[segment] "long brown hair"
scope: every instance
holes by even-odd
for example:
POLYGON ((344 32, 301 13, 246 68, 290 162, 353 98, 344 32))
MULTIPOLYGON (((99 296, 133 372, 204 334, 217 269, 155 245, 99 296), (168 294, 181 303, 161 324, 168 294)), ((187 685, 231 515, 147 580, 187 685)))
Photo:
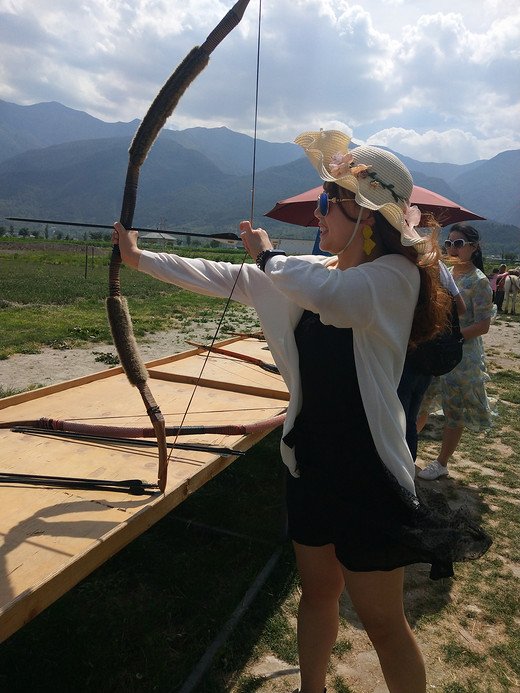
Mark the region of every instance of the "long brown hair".
POLYGON ((402 246, 400 234, 386 219, 383 215, 376 211, 374 215, 376 220, 375 229, 378 233, 380 240, 386 254, 402 254, 417 266, 420 274, 420 288, 409 340, 409 346, 411 350, 422 342, 432 339, 437 333, 447 328, 450 322, 451 307, 452 303, 450 295, 440 282, 440 272, 439 267, 440 249, 437 242, 439 227, 435 220, 430 220, 430 229, 432 252, 425 257, 419 256, 416 249, 412 246, 402 246))
MULTIPOLYGON (((419 256, 414 246, 402 246, 400 234, 387 220, 380 212, 374 211, 375 224, 374 228, 380 249, 385 254, 401 254, 408 258, 413 264, 417 266, 420 274, 420 288, 409 340, 409 348, 413 349, 419 344, 432 338, 441 331, 447 328, 450 323, 450 318, 452 301, 450 296, 440 282, 439 258, 441 254, 437 239, 439 234, 440 227, 431 215, 427 220, 431 241, 432 251, 427 257, 419 256)), ((332 182, 325 182, 324 188, 331 196, 344 197, 353 197, 352 193, 332 182)))

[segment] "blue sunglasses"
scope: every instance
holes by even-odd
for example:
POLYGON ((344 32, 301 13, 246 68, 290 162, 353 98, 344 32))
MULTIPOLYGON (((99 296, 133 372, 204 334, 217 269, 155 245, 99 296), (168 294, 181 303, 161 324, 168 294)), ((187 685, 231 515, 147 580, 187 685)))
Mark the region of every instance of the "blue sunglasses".
POLYGON ((318 196, 317 201, 317 206, 322 217, 323 216, 327 216, 330 207, 330 203, 338 203, 354 199, 352 198, 338 198, 334 197, 329 199, 328 193, 324 192, 318 196))

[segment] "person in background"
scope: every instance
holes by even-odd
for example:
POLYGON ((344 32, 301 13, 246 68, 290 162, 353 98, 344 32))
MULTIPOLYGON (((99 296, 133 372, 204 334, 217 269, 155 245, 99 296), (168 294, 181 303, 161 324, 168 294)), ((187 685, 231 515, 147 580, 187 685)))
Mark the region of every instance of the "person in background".
POLYGON ((119 242, 123 262, 160 279, 203 294, 233 298, 256 309, 267 343, 291 394, 282 436, 281 455, 288 469, 286 497, 289 530, 302 583, 297 630, 302 693, 323 693, 329 659, 338 631, 340 597, 345 587, 376 650, 390 693, 424 693, 426 687, 424 662, 403 610, 404 565, 416 562, 431 562, 433 579, 453 575, 451 561, 479 557, 491 544, 488 536, 453 513, 439 518, 416 496, 413 462, 404 436, 404 415, 396 392, 409 340, 419 342, 432 336, 447 320, 449 299, 439 286, 437 246, 414 229, 419 211, 408 206, 414 183, 407 169, 395 155, 377 147, 361 146, 349 152, 350 138, 338 131, 305 132, 296 139, 325 183, 315 211, 320 227, 320 248, 331 255, 289 256, 274 248, 266 232, 244 221, 240 225, 243 244, 256 263, 237 265, 138 249, 137 234, 115 223, 114 242, 119 242))
MULTIPOLYGON (((404 410, 406 419, 406 440, 414 461, 417 457, 418 439, 418 415, 424 395, 432 381, 433 376, 421 373, 414 363, 413 357, 407 356, 398 388, 398 395, 404 410)), ((440 279, 441 283, 454 300, 457 313, 460 317, 466 310, 465 304, 451 274, 444 263, 439 260, 440 279)))
POLYGON ((503 304, 505 292, 505 280, 508 275, 507 266, 503 263, 499 268, 498 274, 496 278, 495 302, 497 306, 497 311, 501 313, 503 309, 503 304))
POLYGON ((492 300, 496 305, 496 296, 498 276, 500 272, 500 268, 493 268, 491 273, 488 277, 492 291, 492 300))
MULTIPOLYGON (((506 266, 502 265, 500 269, 505 271, 498 274, 496 278, 497 288, 496 294, 497 312, 503 312, 504 307, 503 303, 505 298, 505 285, 506 281, 509 276, 520 276, 520 268, 513 269, 507 270, 506 266)), ((506 313, 508 308, 507 305, 505 308, 506 313)))
POLYGON ((466 306, 466 312, 461 316, 460 323, 464 339, 462 360, 450 373, 434 378, 424 397, 418 421, 418 431, 422 430, 430 413, 443 409, 445 420, 441 449, 437 458, 418 473, 420 479, 433 480, 448 474, 448 463, 458 445, 465 426, 472 431, 485 431, 491 427, 493 414, 484 384, 490 379, 486 369, 484 346, 482 336, 488 332, 494 312, 492 300, 492 291, 489 281, 484 272, 480 238, 477 230, 470 225, 459 223, 451 227, 445 246, 450 260, 453 264, 452 275, 466 306))

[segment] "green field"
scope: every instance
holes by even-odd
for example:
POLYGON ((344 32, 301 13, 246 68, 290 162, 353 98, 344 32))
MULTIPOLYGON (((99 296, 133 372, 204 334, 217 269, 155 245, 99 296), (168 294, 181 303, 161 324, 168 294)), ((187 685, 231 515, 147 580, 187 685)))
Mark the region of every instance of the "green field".
MULTIPOLYGON (((0 241, 0 359, 15 353, 37 353, 42 347, 69 348, 89 343, 100 344, 112 343, 104 303, 108 290, 108 272, 110 248, 95 248, 96 254, 92 256, 92 247, 86 254, 84 245, 71 246, 76 252, 66 252, 68 247, 65 243, 63 252, 55 251, 33 250, 31 243, 17 244, 25 250, 4 250, 0 241)), ((122 293, 127 297, 135 334, 138 339, 149 333, 175 328, 185 331, 194 323, 201 324, 223 311, 226 301, 184 291, 124 266, 120 269, 122 293)), ((201 256, 237 263, 243 260, 244 250, 200 250, 183 251, 184 255, 201 256)), ((244 320, 245 309, 232 301, 226 313, 223 329, 235 329, 237 320, 244 320)))

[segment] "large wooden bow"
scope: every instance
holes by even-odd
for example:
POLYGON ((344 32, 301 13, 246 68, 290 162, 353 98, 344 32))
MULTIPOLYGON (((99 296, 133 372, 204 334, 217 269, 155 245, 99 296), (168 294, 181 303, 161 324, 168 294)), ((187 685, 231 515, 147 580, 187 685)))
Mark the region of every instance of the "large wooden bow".
MULTIPOLYGON (((144 162, 153 143, 187 88, 208 64, 210 55, 217 46, 240 21, 250 0, 239 0, 200 46, 194 47, 172 74, 157 95, 140 125, 129 148, 129 160, 121 211, 120 221, 125 228, 131 228, 136 204, 138 180, 140 167, 144 162)), ((126 300, 120 293, 120 274, 121 258, 119 245, 115 244, 113 248, 109 272, 109 296, 106 303, 109 322, 114 342, 123 368, 131 384, 137 387, 141 395, 156 435, 159 451, 158 482, 160 490, 164 491, 166 486, 168 458, 164 418, 147 384, 148 374, 138 349, 126 300)))

